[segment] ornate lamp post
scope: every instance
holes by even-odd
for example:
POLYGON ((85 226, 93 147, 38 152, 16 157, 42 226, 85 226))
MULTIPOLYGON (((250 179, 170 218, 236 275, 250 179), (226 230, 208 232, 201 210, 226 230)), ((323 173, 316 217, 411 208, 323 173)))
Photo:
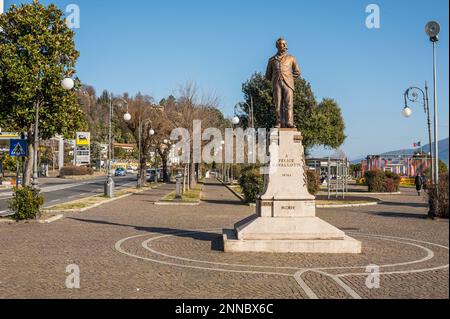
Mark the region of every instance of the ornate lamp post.
MULTIPOLYGON (((39 107, 43 104, 39 101, 34 104, 35 110, 35 124, 34 141, 33 164, 32 187, 34 189, 38 189, 38 154, 39 132, 39 107)), ((61 82, 61 86, 66 90, 72 90, 75 85, 73 79, 69 78, 64 78, 61 82)))
POLYGON ((418 102, 419 98, 419 93, 422 94, 423 100, 423 105, 424 111, 427 116, 428 134, 432 164, 431 166, 432 184, 434 180, 435 163, 433 159, 432 144, 431 122, 429 104, 428 91, 428 87, 425 81, 425 91, 418 87, 411 87, 406 90, 404 94, 405 106, 402 112, 403 116, 407 118, 411 117, 413 113, 412 109, 408 105, 408 101, 413 102, 418 102))

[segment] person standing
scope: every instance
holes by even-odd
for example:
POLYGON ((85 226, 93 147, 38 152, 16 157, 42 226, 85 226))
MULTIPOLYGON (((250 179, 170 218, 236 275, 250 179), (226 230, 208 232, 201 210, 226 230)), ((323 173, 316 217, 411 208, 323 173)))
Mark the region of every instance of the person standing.
POLYGON ((415 184, 417 192, 418 192, 418 196, 421 196, 421 192, 423 187, 423 179, 422 177, 418 172, 415 178, 415 184))
POLYGON ((423 186, 422 187, 425 192, 428 190, 428 179, 426 175, 424 174, 422 174, 422 182, 423 186))

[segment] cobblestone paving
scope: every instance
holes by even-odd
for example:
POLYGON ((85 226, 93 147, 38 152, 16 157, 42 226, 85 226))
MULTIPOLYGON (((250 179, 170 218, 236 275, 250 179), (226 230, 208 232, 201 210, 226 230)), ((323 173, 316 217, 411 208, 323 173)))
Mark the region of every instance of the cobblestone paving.
POLYGON ((200 206, 156 206, 154 202, 173 190, 175 186, 169 185, 107 204, 84 213, 66 215, 64 219, 48 225, 34 223, 0 224, 0 298, 242 298, 353 298, 449 298, 449 275, 448 266, 449 225, 447 220, 430 221, 425 219, 427 203, 411 190, 404 189, 402 195, 377 196, 385 202, 381 205, 368 207, 318 210, 319 217, 342 229, 363 242, 363 255, 253 254, 226 254, 220 251, 221 228, 231 228, 234 223, 252 214, 255 209, 243 205, 224 187, 209 180, 204 190, 204 200, 200 206), (66 268, 70 264, 79 265, 81 272, 81 289, 69 289, 65 288, 66 268), (369 289, 366 285, 366 266, 371 264, 381 265, 380 289, 369 289), (294 276, 298 271, 308 269, 300 277, 310 291, 301 286, 294 276))

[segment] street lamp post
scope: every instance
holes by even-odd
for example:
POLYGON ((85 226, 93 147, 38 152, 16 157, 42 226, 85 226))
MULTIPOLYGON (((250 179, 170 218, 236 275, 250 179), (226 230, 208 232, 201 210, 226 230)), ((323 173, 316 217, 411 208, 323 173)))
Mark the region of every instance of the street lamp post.
MULTIPOLYGON (((440 32, 440 25, 436 22, 432 21, 426 24, 425 31, 433 45, 433 76, 434 98, 434 141, 435 139, 434 151, 435 155, 434 160, 435 165, 434 176, 435 185, 439 186, 439 158, 438 135, 438 116, 437 93, 437 78, 436 55, 436 44, 439 40, 438 36, 440 32)), ((438 190, 438 186, 436 189, 438 190)))
MULTIPOLYGON (((38 154, 39 132, 39 109, 42 103, 41 101, 36 101, 34 105, 35 111, 35 125, 34 140, 33 161, 33 165, 32 186, 33 189, 38 189, 38 154)), ((61 86, 66 90, 72 90, 75 85, 74 81, 70 78, 64 78, 61 82, 61 86)))
POLYGON ((418 87, 411 87, 406 90, 404 94, 405 106, 402 112, 405 117, 408 118, 412 116, 412 111, 408 104, 408 100, 411 102, 418 102, 419 96, 418 92, 422 93, 423 101, 423 105, 424 111, 427 116, 428 137, 429 141, 430 151, 432 164, 431 169, 432 183, 434 183, 435 178, 434 174, 435 168, 435 164, 433 159, 432 144, 431 122, 429 104, 428 91, 428 87, 425 81, 425 91, 418 87))
MULTIPOLYGON (((232 120, 233 129, 234 131, 236 127, 238 124, 239 126, 240 120, 235 111, 235 116, 232 120)), ((231 165, 230 172, 231 178, 231 182, 232 184, 235 178, 234 173, 234 155, 233 157, 233 161, 231 165)), ((234 141, 235 137, 235 134, 233 134, 233 145, 235 145, 234 141)))
MULTIPOLYGON (((112 179, 111 166, 112 144, 112 119, 113 115, 114 99, 112 93, 110 95, 110 107, 109 130, 109 146, 107 166, 107 176, 106 180, 104 184, 104 196, 110 198, 114 198, 114 192, 115 184, 113 178, 112 179)), ((126 121, 131 119, 131 116, 128 111, 128 102, 124 99, 120 99, 127 107, 127 112, 124 116, 124 120, 126 121)))
POLYGON ((235 105, 235 113, 236 117, 235 118, 239 119, 237 116, 237 110, 238 108, 242 109, 242 105, 246 105, 248 109, 248 125, 250 128, 254 128, 255 127, 254 112, 254 107, 253 98, 254 97, 250 96, 250 106, 249 104, 245 102, 241 102, 235 105))

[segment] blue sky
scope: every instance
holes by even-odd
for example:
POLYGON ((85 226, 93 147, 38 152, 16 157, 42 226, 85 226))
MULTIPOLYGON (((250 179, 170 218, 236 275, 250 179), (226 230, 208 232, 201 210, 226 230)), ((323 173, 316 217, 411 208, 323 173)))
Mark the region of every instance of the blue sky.
MULTIPOLYGON (((448 0, 371 0, 265 1, 261 0, 159 1, 138 0, 118 1, 96 0, 53 0, 61 9, 72 3, 78 4, 81 11, 81 28, 76 31, 76 45, 81 54, 78 65, 78 75, 85 83, 93 85, 98 93, 107 88, 118 94, 144 92, 152 95, 158 100, 177 91, 177 87, 190 80, 196 82, 204 94, 214 94, 219 97, 222 111, 227 115, 232 116, 234 105, 242 99, 241 85, 256 71, 265 71, 268 58, 275 53, 274 42, 282 34, 288 42, 290 53, 296 56, 301 66, 303 77, 310 81, 317 98, 331 97, 337 100, 342 109, 347 128, 348 139, 342 148, 351 158, 397 149, 410 148, 415 141, 428 141, 425 116, 419 104, 413 106, 415 112, 412 119, 402 118, 403 94, 407 87, 413 85, 423 86, 426 79, 432 87, 432 46, 424 32, 425 23, 430 20, 440 21, 442 28, 438 50, 439 78, 438 94, 440 138, 448 137, 449 97, 449 35, 448 0), (381 29, 366 29, 366 6, 372 3, 379 5, 381 12, 381 29)), ((30 2, 5 0, 5 8, 12 3, 30 2)), ((323 155, 329 152, 319 149, 315 155, 323 155)))

